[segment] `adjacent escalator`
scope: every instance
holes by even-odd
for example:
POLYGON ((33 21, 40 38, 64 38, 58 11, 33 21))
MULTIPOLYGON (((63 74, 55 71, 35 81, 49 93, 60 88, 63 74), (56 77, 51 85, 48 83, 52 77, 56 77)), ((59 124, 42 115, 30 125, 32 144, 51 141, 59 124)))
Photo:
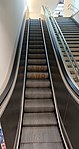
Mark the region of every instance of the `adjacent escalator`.
POLYGON ((22 130, 20 142, 20 149, 25 149, 25 148, 29 149, 30 148, 39 149, 43 148, 43 149, 47 148, 52 149, 63 149, 65 148, 64 145, 61 135, 56 115, 52 90, 50 81, 48 65, 45 50, 42 32, 40 20, 30 20, 29 35, 29 39, 27 61, 27 71, 26 76, 25 95, 24 108, 23 117, 22 130))
MULTIPOLYGON (((57 19, 56 17, 57 23, 58 23, 65 38, 70 49, 75 60, 78 65, 79 65, 79 25, 72 19, 68 17, 58 17, 57 19)), ((79 86, 79 79, 76 79, 73 69, 71 66, 70 62, 69 61, 66 54, 65 53, 62 47, 61 47, 63 54, 65 62, 70 73, 72 77, 75 81, 78 86, 79 86)))

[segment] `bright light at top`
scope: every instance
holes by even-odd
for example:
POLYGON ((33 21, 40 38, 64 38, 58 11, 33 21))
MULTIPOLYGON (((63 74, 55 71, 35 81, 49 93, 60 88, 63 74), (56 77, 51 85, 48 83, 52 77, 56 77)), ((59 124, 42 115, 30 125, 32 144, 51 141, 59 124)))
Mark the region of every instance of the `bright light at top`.
POLYGON ((27 6, 30 7, 30 0, 26 0, 27 6))

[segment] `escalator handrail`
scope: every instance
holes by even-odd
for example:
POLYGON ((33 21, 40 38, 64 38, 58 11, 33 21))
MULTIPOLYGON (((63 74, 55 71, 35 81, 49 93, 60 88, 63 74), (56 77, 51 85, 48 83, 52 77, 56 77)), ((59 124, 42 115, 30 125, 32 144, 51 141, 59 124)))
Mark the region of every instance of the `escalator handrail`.
MULTIPOLYGON (((65 52, 68 58, 68 60, 69 60, 72 67, 74 71, 76 77, 75 78, 79 79, 79 70, 78 65, 74 58, 72 53, 66 41, 60 28, 56 20, 52 15, 52 18, 50 14, 51 14, 48 10, 48 9, 47 7, 46 9, 48 13, 49 17, 51 17, 51 20, 55 28, 56 32, 59 37, 65 52)), ((61 55, 61 52, 60 53, 61 55)))
POLYGON ((16 75, 16 70, 18 66, 20 59, 22 46, 23 36, 24 30, 25 26, 24 28, 25 24, 25 19, 26 21, 25 16, 25 14, 23 20, 20 33, 18 43, 16 52, 13 66, 9 81, 8 82, 5 89, 4 90, 0 96, 0 106, 1 106, 8 94, 11 89, 12 86, 16 75))

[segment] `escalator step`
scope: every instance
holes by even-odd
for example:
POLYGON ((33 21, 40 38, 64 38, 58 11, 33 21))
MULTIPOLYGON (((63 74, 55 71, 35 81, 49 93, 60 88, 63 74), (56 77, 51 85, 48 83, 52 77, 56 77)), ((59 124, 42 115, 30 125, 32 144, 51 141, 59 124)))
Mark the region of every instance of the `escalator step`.
POLYGON ((48 80, 30 80, 30 79, 26 81, 26 87, 31 87, 35 88, 33 87, 42 88, 40 87, 44 88, 43 87, 47 88, 45 87, 50 87, 50 81, 48 80))
POLYGON ((38 39, 37 41, 35 40, 36 41, 32 40, 34 41, 30 40, 29 43, 30 44, 32 45, 36 44, 40 45, 38 44, 43 44, 43 41, 41 40, 39 41, 38 39))
POLYGON ((36 142, 38 143, 42 143, 45 142, 43 143, 48 142, 46 143, 50 142, 48 143, 53 142, 61 142, 61 139, 58 128, 57 126, 53 126, 49 127, 24 127, 22 128, 22 132, 21 143, 32 143, 36 142))
POLYGON ((64 148, 62 143, 61 142, 57 143, 59 142, 50 143, 52 142, 48 143, 28 143, 30 144, 26 143, 25 145, 25 143, 20 145, 20 149, 63 149, 64 148))
POLYGON ((27 78, 30 79, 47 79, 49 77, 48 73, 44 72, 27 72, 27 78))
POLYGON ((38 58, 42 59, 45 58, 45 54, 28 54, 28 58, 40 59, 38 58))
POLYGON ((46 64, 46 60, 44 59, 28 59, 28 64, 34 64, 41 65, 42 63, 42 65, 46 64))
POLYGON ((39 72, 43 71, 41 72, 45 71, 43 72, 47 71, 47 66, 43 66, 35 65, 37 66, 33 65, 28 65, 27 70, 32 72, 36 71, 37 72, 41 71, 39 72))
POLYGON ((47 98, 49 99, 44 99, 40 98, 42 99, 26 99, 25 101, 24 112, 38 112, 36 113, 41 112, 53 112, 54 111, 54 107, 52 99, 47 98))
POLYGON ((29 39, 31 41, 36 41, 34 40, 38 41, 42 41, 43 40, 41 36, 39 37, 40 36, 35 37, 37 36, 33 37, 30 36, 29 39))
POLYGON ((25 94, 25 98, 38 99, 48 98, 52 98, 52 93, 50 89, 48 88, 43 89, 41 88, 42 89, 32 88, 26 88, 25 94))
POLYGON ((25 113, 24 115, 23 122, 23 126, 30 126, 28 127, 33 126, 51 126, 49 125, 53 126, 51 125, 57 125, 57 120, 56 122, 55 114, 53 113, 25 113))
POLYGON ((44 46, 40 44, 30 44, 29 47, 29 49, 36 49, 34 48, 39 49, 44 49, 44 46))
POLYGON ((42 54, 40 53, 44 54, 44 49, 29 49, 29 53, 32 54, 37 54, 35 53, 40 54, 42 54))

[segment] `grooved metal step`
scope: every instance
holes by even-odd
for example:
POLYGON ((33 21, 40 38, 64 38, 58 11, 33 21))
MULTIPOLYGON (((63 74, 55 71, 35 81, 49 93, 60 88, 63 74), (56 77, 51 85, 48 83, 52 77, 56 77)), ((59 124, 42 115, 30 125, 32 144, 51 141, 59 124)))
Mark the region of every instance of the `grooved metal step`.
MULTIPOLYGON (((76 48, 70 48, 71 52, 74 53, 79 53, 79 48, 74 49, 76 48)), ((64 52, 64 50, 62 48, 62 52, 64 52)))
POLYGON ((36 44, 43 44, 43 41, 41 40, 36 40, 38 41, 32 40, 31 41, 30 39, 29 44, 33 44, 31 45, 36 44))
POLYGON ((33 71, 37 71, 35 72, 40 71, 40 72, 43 71, 41 72, 45 71, 43 72, 47 71, 47 66, 44 66, 40 65, 42 66, 36 65, 37 66, 33 65, 28 65, 27 70, 32 72, 33 71))
MULTIPOLYGON (((74 56, 74 59, 77 61, 79 61, 79 56, 74 56)), ((64 57, 65 60, 68 60, 68 57, 64 57)))
POLYGON ((42 54, 40 53, 44 54, 44 49, 29 49, 29 53, 32 54, 39 54, 37 53, 42 54))
POLYGON ((57 125, 57 120, 56 122, 55 114, 53 113, 25 113, 24 116, 23 122, 23 126, 30 126, 28 127, 33 126, 48 126, 57 125))
POLYGON ((45 58, 45 54, 28 54, 28 58, 40 59, 38 58, 43 59, 45 58))
POLYGON ((25 98, 38 99, 39 99, 43 98, 41 99, 46 98, 52 98, 52 93, 50 89, 49 88, 41 89, 43 88, 39 89, 35 88, 37 89, 33 88, 26 88, 25 94, 25 98))
POLYGON ((37 65, 35 64, 39 65, 43 65, 46 64, 46 60, 44 59, 28 59, 28 64, 32 64, 37 65))
POLYGON ((27 144, 29 143, 25 144, 26 143, 22 144, 21 143, 20 149, 63 149, 64 148, 62 142, 57 143, 59 142, 54 142, 52 143, 33 143, 27 144))
POLYGON ((46 99, 47 98, 44 99, 40 98, 42 99, 33 99, 29 98, 31 99, 26 99, 25 101, 24 112, 38 112, 36 113, 41 112, 53 112, 54 111, 54 107, 52 99, 48 99, 50 98, 46 99))
POLYGON ((42 40, 43 40, 41 36, 39 37, 34 36, 36 37, 31 37, 30 35, 29 39, 30 37, 30 41, 34 41, 37 40, 35 41, 42 40))
POLYGON ((34 87, 38 88, 42 88, 45 87, 43 88, 50 87, 50 81, 48 80, 32 80, 28 79, 26 82, 26 87, 31 87, 35 88, 34 87))
MULTIPOLYGON (((72 53, 74 57, 79 56, 79 51, 77 52, 73 51, 72 53)), ((63 55, 66 56, 66 54, 67 53, 63 52, 63 55)))
POLYGON ((27 72, 27 80, 28 78, 31 79, 48 79, 49 76, 47 72, 27 72))
POLYGON ((31 49, 35 49, 35 48, 39 49, 43 49, 45 47, 43 45, 39 45, 38 43, 38 45, 36 44, 32 45, 34 44, 30 44, 29 47, 31 49))
POLYGON ((57 126, 52 126, 48 127, 24 127, 22 128, 22 132, 21 143, 27 143, 25 142, 30 143, 36 142, 39 143, 40 142, 41 143, 45 142, 43 143, 48 142, 46 143, 50 142, 48 143, 53 142, 61 142, 61 139, 58 128, 57 126))

